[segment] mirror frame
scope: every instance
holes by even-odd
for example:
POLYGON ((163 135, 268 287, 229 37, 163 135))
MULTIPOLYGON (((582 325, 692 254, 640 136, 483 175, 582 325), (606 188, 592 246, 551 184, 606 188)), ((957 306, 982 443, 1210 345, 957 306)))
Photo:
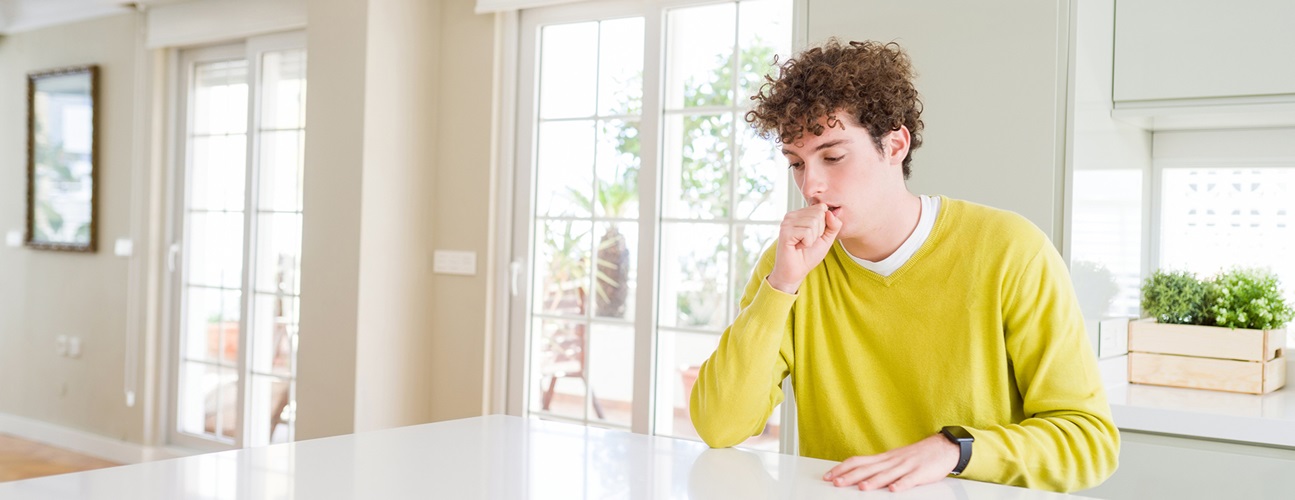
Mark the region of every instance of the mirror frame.
MULTIPOLYGON (((27 193, 25 241, 26 246, 36 249, 92 253, 96 251, 97 240, 98 142, 98 65, 82 65, 28 73, 27 98, 27 193), (84 201, 89 212, 88 231, 88 240, 77 238, 75 234, 69 238, 57 239, 37 239, 35 230, 36 209, 40 202, 49 202, 49 193, 38 193, 36 189, 37 174, 53 166, 38 164, 36 132, 39 126, 48 131, 49 116, 37 116, 36 98, 41 80, 83 74, 88 80, 88 91, 86 95, 90 103, 89 130, 89 172, 77 176, 76 182, 90 182, 89 199, 84 201)), ((74 204, 82 201, 73 199, 74 204)))

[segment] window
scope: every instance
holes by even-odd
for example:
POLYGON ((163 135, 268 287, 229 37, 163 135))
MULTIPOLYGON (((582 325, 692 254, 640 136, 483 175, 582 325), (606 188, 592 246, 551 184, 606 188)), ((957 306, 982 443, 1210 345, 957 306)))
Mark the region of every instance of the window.
POLYGON ((171 441, 215 449, 292 441, 293 432, 300 270, 306 58, 303 35, 259 37, 238 45, 183 51, 178 76, 181 93, 177 153, 178 163, 172 256, 175 317, 171 327, 174 348, 171 441))
MULTIPOLYGON (((688 417, 687 398, 699 364, 713 351, 724 328, 735 317, 738 301, 756 260, 773 239, 792 198, 784 161, 770 141, 756 137, 742 118, 776 55, 785 60, 791 49, 791 0, 750 0, 691 6, 673 2, 608 2, 579 9, 560 7, 523 11, 522 46, 536 49, 522 54, 519 151, 517 239, 528 244, 513 256, 527 268, 531 287, 514 305, 513 340, 526 343, 527 367, 521 386, 511 390, 529 415, 697 439, 688 417)), ((780 419, 776 411, 765 433, 746 444, 777 450, 780 419)))

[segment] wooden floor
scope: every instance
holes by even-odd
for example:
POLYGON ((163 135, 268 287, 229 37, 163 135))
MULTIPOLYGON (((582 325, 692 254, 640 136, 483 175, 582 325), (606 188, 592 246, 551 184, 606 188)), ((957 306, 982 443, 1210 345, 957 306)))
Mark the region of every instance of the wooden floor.
POLYGON ((119 464, 80 454, 59 448, 0 434, 0 481, 10 481, 117 466, 119 464))

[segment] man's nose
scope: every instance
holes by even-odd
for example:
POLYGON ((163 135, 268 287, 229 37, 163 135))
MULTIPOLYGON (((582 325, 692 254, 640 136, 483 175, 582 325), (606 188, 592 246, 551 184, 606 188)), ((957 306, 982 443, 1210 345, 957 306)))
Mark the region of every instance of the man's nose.
POLYGON ((811 165, 807 162, 804 168, 803 175, 803 181, 801 186, 802 194, 807 201, 811 203, 815 203, 815 198, 825 190, 827 184, 824 173, 821 168, 811 165))

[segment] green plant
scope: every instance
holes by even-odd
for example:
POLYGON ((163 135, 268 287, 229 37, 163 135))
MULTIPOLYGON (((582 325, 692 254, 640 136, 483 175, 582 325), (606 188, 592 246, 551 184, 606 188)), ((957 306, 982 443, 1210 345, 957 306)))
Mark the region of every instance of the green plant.
POLYGON ((1142 285, 1142 308, 1161 323, 1182 324, 1202 324, 1206 291, 1206 284, 1197 279, 1194 273, 1183 271, 1172 271, 1156 270, 1142 285))
POLYGON ((1237 268, 1221 273, 1208 283, 1205 301, 1206 307, 1206 320, 1215 325, 1232 328, 1260 329, 1264 330, 1281 328, 1295 316, 1295 312, 1286 303, 1280 290, 1277 276, 1270 271, 1256 268, 1237 268))

